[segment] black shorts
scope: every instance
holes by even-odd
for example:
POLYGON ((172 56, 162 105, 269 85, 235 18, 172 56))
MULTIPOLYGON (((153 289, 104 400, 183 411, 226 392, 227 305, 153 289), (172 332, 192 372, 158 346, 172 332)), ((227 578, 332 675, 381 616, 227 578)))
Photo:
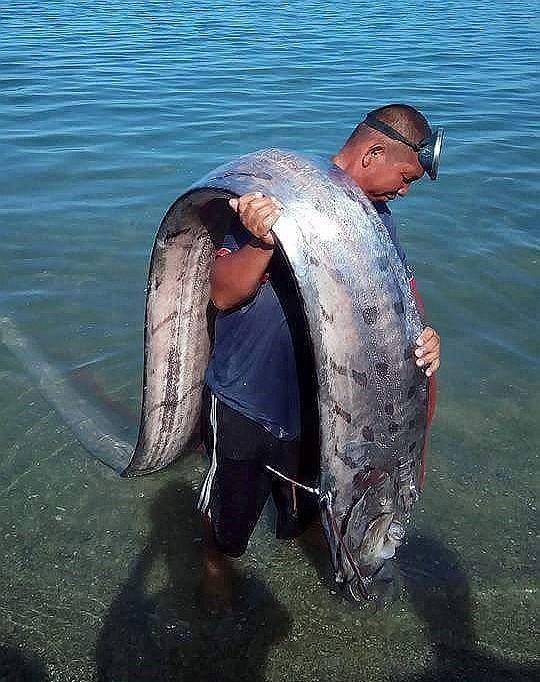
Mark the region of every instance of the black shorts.
POLYGON ((293 480, 297 480, 299 455, 299 440, 286 440, 278 439, 262 426, 221 402, 206 389, 203 401, 203 438, 210 461, 210 468, 203 484, 199 501, 199 509, 210 517, 217 547, 225 554, 237 557, 245 552, 249 539, 271 492, 276 508, 276 536, 281 537, 292 537, 299 534, 297 519, 296 491, 291 484, 271 474, 266 468, 266 463, 293 480))

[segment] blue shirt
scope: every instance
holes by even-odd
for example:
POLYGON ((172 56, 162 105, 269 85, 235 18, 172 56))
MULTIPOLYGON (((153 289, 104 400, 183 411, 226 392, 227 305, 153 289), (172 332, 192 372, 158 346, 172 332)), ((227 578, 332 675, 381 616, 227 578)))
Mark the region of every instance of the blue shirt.
MULTIPOLYGON (((218 312, 215 322, 215 339, 213 352, 205 377, 206 382, 211 390, 222 402, 260 424, 278 438, 291 439, 299 437, 301 428, 299 391, 293 342, 282 306, 271 282, 267 280, 263 282, 252 298, 239 308, 228 311, 218 312)), ((396 227, 390 211, 384 202, 378 202, 374 204, 406 268, 408 269, 405 253, 398 241, 396 227)), ((237 222, 224 237, 223 247, 229 251, 240 249, 250 238, 251 234, 237 222)))

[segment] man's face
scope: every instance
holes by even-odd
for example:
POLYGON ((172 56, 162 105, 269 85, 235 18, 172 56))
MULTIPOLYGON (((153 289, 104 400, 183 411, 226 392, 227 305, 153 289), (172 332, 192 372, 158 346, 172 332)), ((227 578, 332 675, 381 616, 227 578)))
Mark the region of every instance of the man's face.
POLYGON ((424 171, 418 160, 417 155, 411 150, 400 150, 397 155, 386 154, 374 160, 366 171, 362 184, 362 189, 371 201, 389 201, 406 195, 412 183, 423 176, 424 171))

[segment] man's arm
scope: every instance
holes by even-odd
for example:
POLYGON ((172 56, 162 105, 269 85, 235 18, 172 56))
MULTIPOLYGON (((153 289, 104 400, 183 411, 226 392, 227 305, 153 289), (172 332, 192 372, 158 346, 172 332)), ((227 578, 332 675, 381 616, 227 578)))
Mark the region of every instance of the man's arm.
POLYGON ((244 195, 237 199, 230 199, 229 204, 233 210, 237 212, 243 225, 254 236, 251 240, 235 252, 216 258, 211 273, 211 298, 215 306, 221 311, 236 307, 253 295, 259 286, 273 254, 275 243, 271 229, 280 214, 281 207, 275 198, 265 197, 259 192, 244 195))

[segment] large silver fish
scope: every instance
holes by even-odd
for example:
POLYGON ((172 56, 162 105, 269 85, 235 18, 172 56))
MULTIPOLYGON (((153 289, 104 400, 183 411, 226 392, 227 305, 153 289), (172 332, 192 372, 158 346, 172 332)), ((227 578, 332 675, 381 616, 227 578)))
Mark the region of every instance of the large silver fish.
POLYGON ((276 197, 285 207, 274 228, 280 247, 272 259, 280 266, 309 342, 298 362, 301 385, 307 374, 314 373, 311 396, 316 409, 304 433, 315 430, 317 438, 305 441, 313 446, 312 458, 320 461, 320 481, 313 491, 317 493, 336 577, 356 599, 369 596, 374 578, 402 541, 406 522, 421 486, 428 406, 428 388, 425 376, 415 365, 413 348, 424 324, 399 255, 375 209, 352 179, 328 161, 308 159, 294 153, 271 149, 245 156, 210 173, 181 196, 167 212, 156 237, 151 260, 146 304, 144 386, 138 442, 135 449, 114 435, 114 427, 72 391, 65 379, 46 362, 8 320, 0 320, 1 338, 40 380, 42 390, 61 412, 87 449, 128 477, 161 469, 181 455, 197 436, 204 373, 209 359, 212 318, 209 303, 209 274, 215 251, 232 216, 227 199, 255 190, 276 197))
POLYGON ((403 540, 404 524, 419 494, 428 405, 426 376, 416 367, 413 350, 423 324, 407 275, 394 245, 373 206, 353 180, 330 162, 310 160, 294 153, 271 149, 245 156, 210 173, 178 199, 165 216, 158 233, 152 255, 147 304, 144 395, 139 440, 126 476, 159 469, 180 455, 197 426, 202 385, 210 348, 208 328, 209 273, 216 247, 231 215, 226 199, 256 190, 279 199, 285 210, 273 228, 279 242, 279 255, 296 282, 312 348, 316 378, 319 438, 320 476, 319 493, 323 520, 337 580, 349 586, 351 594, 367 596, 371 579, 403 540))

